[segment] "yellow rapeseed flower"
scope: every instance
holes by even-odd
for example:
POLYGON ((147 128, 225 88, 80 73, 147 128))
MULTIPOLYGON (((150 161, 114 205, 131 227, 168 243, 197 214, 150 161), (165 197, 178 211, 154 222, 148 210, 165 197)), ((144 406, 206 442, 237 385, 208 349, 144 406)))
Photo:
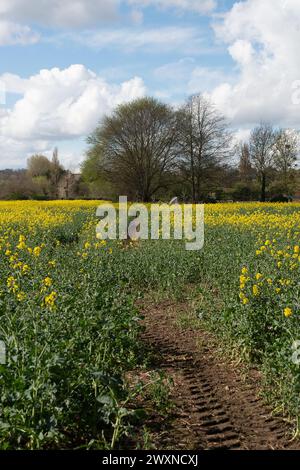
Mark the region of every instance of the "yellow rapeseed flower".
POLYGON ((35 257, 39 257, 41 253, 41 247, 38 246, 33 249, 33 254, 35 257))
POLYGON ((260 294, 260 290, 258 286, 257 285, 253 285, 252 289, 253 293, 254 296, 258 296, 260 294))
POLYGON ((52 279, 50 277, 46 277, 43 281, 43 283, 46 287, 50 287, 52 284, 52 279))
POLYGON ((54 291, 53 290, 50 294, 45 297, 44 302, 45 306, 50 307, 48 308, 53 309, 55 306, 55 302, 57 298, 57 293, 54 291))
POLYGON ((293 312, 291 308, 287 307, 284 309, 284 316, 287 318, 291 316, 292 316, 293 312))

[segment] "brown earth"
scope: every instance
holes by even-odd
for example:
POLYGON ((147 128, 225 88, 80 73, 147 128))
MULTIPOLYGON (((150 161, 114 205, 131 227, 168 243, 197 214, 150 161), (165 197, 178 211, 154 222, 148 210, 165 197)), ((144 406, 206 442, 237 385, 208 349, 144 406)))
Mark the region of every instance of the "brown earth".
POLYGON ((157 449, 189 450, 216 449, 295 449, 300 448, 299 442, 291 439, 292 435, 291 425, 281 417, 272 415, 272 410, 264 402, 260 395, 260 375, 256 370, 246 369, 217 352, 216 339, 199 327, 190 327, 188 320, 181 326, 180 319, 187 315, 187 305, 170 301, 156 302, 146 301, 142 307, 145 330, 141 339, 154 352, 152 368, 163 371, 174 381, 170 393, 174 406, 171 412, 164 416, 159 416, 158 410, 153 410, 146 424, 150 432, 152 441, 157 449))

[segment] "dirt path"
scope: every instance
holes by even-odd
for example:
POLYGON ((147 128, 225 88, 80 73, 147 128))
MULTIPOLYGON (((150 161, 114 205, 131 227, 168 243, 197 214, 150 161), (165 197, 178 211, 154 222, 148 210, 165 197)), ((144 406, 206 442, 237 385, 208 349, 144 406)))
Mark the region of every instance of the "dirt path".
POLYGON ((291 440, 291 429, 283 419, 272 416, 271 411, 259 397, 259 374, 253 370, 245 377, 241 374, 239 366, 235 366, 225 359, 220 359, 213 346, 211 336, 201 330, 180 327, 178 320, 187 307, 170 301, 166 301, 158 304, 148 303, 143 307, 145 331, 142 340, 155 351, 154 367, 164 370, 174 381, 170 398, 176 404, 172 416, 165 420, 155 432, 156 445, 158 449, 239 449, 291 449, 300 447, 298 442, 291 440))

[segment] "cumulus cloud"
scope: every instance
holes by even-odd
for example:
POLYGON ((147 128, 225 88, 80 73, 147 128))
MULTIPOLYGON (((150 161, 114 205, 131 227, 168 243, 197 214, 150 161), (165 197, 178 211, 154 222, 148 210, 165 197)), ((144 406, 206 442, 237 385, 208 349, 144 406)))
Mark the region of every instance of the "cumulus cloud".
POLYGON ((231 56, 239 65, 246 66, 251 63, 252 60, 255 53, 255 51, 251 43, 251 42, 244 40, 236 40, 228 49, 231 56))
POLYGON ((86 135, 92 130, 103 115, 110 112, 116 105, 143 96, 146 92, 142 79, 135 77, 118 85, 109 84, 93 72, 81 65, 73 65, 63 71, 57 68, 41 70, 38 74, 26 79, 10 74, 0 75, 0 79, 5 85, 7 90, 20 93, 21 97, 11 109, 0 108, 0 155, 7 155, 10 151, 14 154, 20 149, 27 147, 31 152, 37 141, 39 146, 43 144, 47 147, 51 141, 56 143, 60 140, 74 139, 86 135))
POLYGON ((300 80, 300 58, 298 47, 300 40, 300 4, 298 0, 247 0, 235 4, 231 10, 225 14, 221 22, 215 25, 215 31, 219 40, 228 44, 228 51, 236 65, 239 72, 238 78, 233 84, 225 81, 215 88, 210 96, 235 125, 252 125, 262 120, 268 120, 282 125, 300 127, 300 109, 296 102, 295 98, 297 91, 295 81, 300 80))

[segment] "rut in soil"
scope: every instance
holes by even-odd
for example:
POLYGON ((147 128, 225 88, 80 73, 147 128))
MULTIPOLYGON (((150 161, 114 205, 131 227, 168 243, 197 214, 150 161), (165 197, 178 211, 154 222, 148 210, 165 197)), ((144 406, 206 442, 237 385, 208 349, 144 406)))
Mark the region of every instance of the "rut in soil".
POLYGON ((258 371, 250 370, 246 377, 241 374, 240 367, 235 366, 226 359, 220 359, 220 355, 216 354, 209 334, 201 330, 189 328, 181 328, 178 324, 178 318, 187 305, 166 301, 157 304, 149 302, 143 306, 144 322, 145 330, 142 336, 143 341, 155 352, 154 367, 165 371, 173 380, 174 386, 171 392, 171 399, 174 404, 174 411, 156 437, 160 449, 240 449, 291 449, 299 448, 298 441, 291 441, 291 426, 282 418, 273 416, 272 411, 259 396, 258 371))

